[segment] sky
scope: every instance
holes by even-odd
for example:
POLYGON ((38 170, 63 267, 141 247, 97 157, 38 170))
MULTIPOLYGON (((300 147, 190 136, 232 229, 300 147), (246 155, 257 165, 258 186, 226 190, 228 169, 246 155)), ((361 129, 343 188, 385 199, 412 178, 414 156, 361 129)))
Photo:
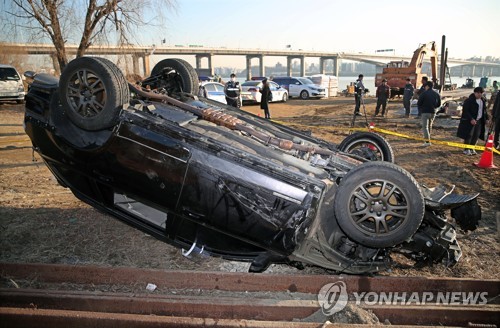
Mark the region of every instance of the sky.
MULTIPOLYGON (((440 52, 442 35, 446 35, 446 46, 449 50, 449 58, 469 58, 475 56, 487 56, 500 57, 500 0, 437 0, 433 1, 343 0, 283 0, 279 1, 267 0, 177 0, 176 10, 169 10, 165 29, 160 33, 155 35, 149 34, 143 38, 143 44, 160 44, 163 38, 167 45, 197 45, 236 48, 285 49, 288 44, 295 50, 301 49, 334 52, 358 52, 373 53, 379 49, 395 49, 394 55, 411 56, 419 44, 436 41, 440 52)), ((220 65, 227 61, 227 57, 214 56, 214 65, 220 65)), ((244 66, 244 57, 239 60, 244 66)))

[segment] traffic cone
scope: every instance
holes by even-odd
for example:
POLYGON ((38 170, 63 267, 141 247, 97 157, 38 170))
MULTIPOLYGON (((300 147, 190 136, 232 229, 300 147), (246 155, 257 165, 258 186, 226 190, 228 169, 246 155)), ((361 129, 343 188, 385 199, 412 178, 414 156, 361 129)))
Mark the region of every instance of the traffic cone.
POLYGON ((493 163, 493 149, 492 151, 493 145, 493 134, 490 134, 490 135, 485 146, 485 150, 482 155, 479 162, 473 164, 477 166, 477 167, 484 168, 497 168, 493 163))

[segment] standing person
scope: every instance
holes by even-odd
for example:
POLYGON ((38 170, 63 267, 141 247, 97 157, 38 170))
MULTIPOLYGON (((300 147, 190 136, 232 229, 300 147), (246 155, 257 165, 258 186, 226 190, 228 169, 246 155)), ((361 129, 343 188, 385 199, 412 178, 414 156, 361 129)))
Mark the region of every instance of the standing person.
POLYGON ((260 108, 264 110, 266 120, 267 119, 271 119, 269 109, 269 102, 271 94, 270 88, 266 78, 265 77, 262 81, 263 86, 262 87, 259 91, 262 95, 260 104, 260 108))
POLYGON ((376 92, 377 102, 376 106, 375 115, 373 116, 377 116, 379 114, 379 110, 382 105, 382 117, 385 117, 385 113, 388 100, 390 97, 390 87, 387 83, 387 79, 383 78, 382 82, 377 88, 376 92))
MULTIPOLYGON (((426 90, 425 87, 428 81, 428 77, 427 76, 423 76, 421 80, 422 84, 417 93, 420 96, 426 90)), ((418 113, 416 118, 421 118, 421 111, 419 107, 418 109, 418 113)))
POLYGON ((499 139, 500 135, 500 97, 497 96, 496 99, 495 103, 493 107, 492 114, 494 125, 494 144, 495 148, 500 149, 499 139))
MULTIPOLYGON (((486 108, 486 102, 483 97, 484 89, 481 87, 476 87, 471 95, 464 101, 463 106, 461 119, 457 131, 457 137, 464 139, 464 144, 469 145, 476 145, 478 139, 484 140, 486 121, 488 120, 488 116, 486 108)), ((465 149, 463 153, 466 155, 475 155, 477 154, 474 149, 465 149)))
POLYGON ((233 107, 240 108, 241 106, 240 96, 241 92, 241 88, 240 83, 236 81, 236 76, 233 72, 230 76, 230 81, 229 81, 225 84, 224 91, 226 97, 226 101, 228 105, 233 107))
POLYGON ((492 87, 491 96, 488 102, 488 104, 487 108, 489 109, 491 106, 491 105, 495 103, 498 94, 499 88, 498 81, 497 83, 496 79, 493 83, 492 87))
POLYGON ((363 81, 364 76, 363 74, 359 74, 357 81, 356 79, 355 88, 355 107, 354 114, 360 116, 361 116, 360 109, 361 103, 363 96, 366 91, 363 81))
POLYGON ((410 116, 411 104, 411 99, 413 98, 414 92, 414 88, 409 77, 406 80, 406 84, 404 90, 403 98, 403 102, 405 110, 405 117, 409 117, 410 116))
POLYGON ((425 86, 425 91, 420 94, 417 105, 421 115, 423 135, 426 140, 423 146, 425 147, 431 145, 430 141, 430 137, 433 123, 435 116, 436 111, 441 105, 441 100, 439 94, 433 90, 433 82, 428 81, 425 86))

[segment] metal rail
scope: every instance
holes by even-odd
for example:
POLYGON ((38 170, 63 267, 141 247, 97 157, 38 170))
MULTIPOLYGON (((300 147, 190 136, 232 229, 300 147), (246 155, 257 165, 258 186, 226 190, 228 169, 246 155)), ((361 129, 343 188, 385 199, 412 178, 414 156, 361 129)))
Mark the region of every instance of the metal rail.
POLYGON ((452 278, 339 276, 335 275, 285 275, 158 270, 148 269, 38 264, 14 264, 0 263, 0 270, 3 281, 20 288, 0 288, 0 320, 10 326, 65 327, 80 327, 96 325, 100 327, 115 327, 120 325, 128 327, 192 327, 196 326, 213 327, 322 327, 327 318, 320 315, 321 311, 316 300, 318 291, 327 283, 343 281, 349 293, 378 292, 418 293, 431 292, 488 292, 488 305, 360 305, 376 315, 382 323, 387 319, 394 325, 443 325, 447 326, 494 325, 500 322, 499 281, 452 278), (158 286, 155 292, 146 292, 144 288, 148 282, 158 286), (127 290, 119 293, 98 290, 110 285, 116 290, 127 290), (313 318, 311 322, 304 322, 308 317, 313 318))

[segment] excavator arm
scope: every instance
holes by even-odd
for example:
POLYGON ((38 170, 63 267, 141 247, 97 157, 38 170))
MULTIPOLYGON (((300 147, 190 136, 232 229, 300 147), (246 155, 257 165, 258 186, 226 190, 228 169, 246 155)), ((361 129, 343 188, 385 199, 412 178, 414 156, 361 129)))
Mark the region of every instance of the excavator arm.
POLYGON ((414 53, 411 61, 409 67, 415 69, 415 74, 420 74, 424 60, 425 56, 427 55, 430 57, 431 65, 432 80, 435 84, 437 81, 437 65, 438 67, 437 59, 438 59, 436 51, 436 47, 435 42, 429 42, 429 43, 421 45, 414 53))

